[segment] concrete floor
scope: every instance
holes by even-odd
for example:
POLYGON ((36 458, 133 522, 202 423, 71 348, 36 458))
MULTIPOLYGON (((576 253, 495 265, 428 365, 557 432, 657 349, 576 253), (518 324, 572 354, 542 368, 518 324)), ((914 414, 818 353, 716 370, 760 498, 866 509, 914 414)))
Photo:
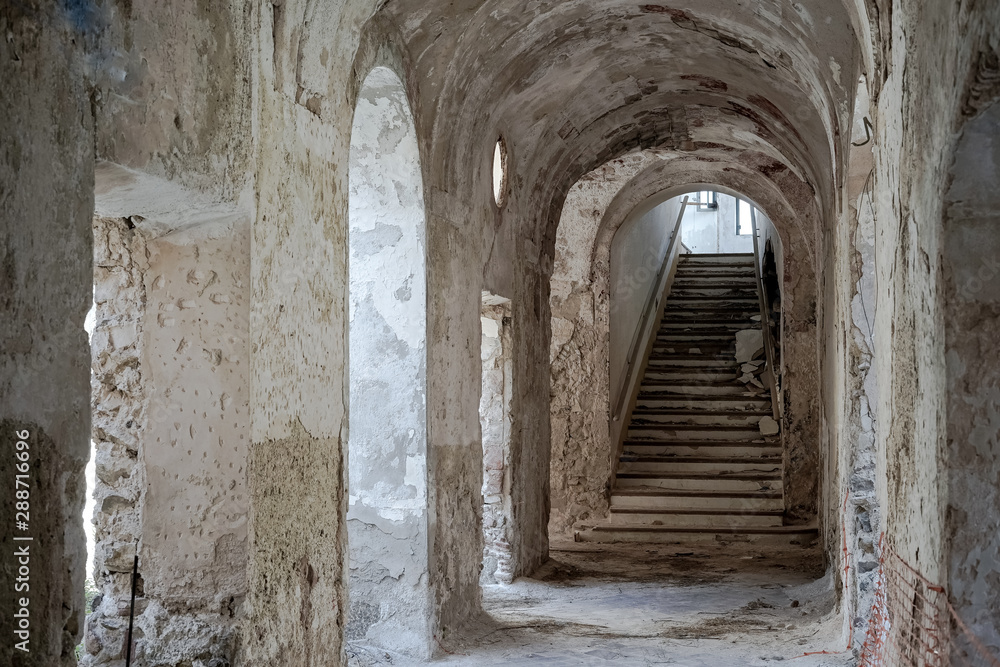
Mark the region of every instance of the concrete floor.
MULTIPOLYGON (((432 664, 481 666, 494 665, 672 665, 695 667, 755 666, 793 660, 795 667, 854 665, 852 653, 836 653, 844 648, 841 618, 834 608, 833 578, 824 575, 818 553, 807 551, 777 554, 737 547, 710 552, 655 545, 614 545, 554 543, 551 561, 531 578, 522 578, 507 586, 491 586, 483 589, 487 617, 470 624, 463 636, 440 641, 442 657, 432 664), (804 655, 828 650, 827 655, 804 655)), ((383 664, 404 665, 426 664, 365 647, 348 645, 349 665, 365 666, 383 664)))

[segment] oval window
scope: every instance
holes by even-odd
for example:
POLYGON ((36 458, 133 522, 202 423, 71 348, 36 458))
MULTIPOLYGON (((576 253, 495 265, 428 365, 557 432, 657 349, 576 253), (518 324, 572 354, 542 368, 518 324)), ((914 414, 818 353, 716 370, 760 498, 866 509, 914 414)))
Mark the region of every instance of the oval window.
POLYGON ((505 200, 507 185, 507 152, 504 140, 501 136, 496 142, 493 159, 493 188, 494 200, 498 207, 502 206, 505 200))

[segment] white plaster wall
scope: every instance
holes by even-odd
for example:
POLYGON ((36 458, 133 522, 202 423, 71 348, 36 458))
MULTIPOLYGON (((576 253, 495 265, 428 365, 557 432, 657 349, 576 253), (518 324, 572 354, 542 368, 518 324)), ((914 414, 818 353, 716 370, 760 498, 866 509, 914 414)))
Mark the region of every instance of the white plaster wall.
POLYGON ((610 259, 611 283, 610 310, 610 384, 613 402, 618 399, 630 346, 644 309, 648 302, 669 245, 670 239, 681 205, 681 198, 673 198, 627 221, 619 228, 612 241, 610 259))
POLYGON ((348 478, 348 535, 350 568, 347 640, 366 640, 392 650, 422 657, 430 656, 427 562, 426 315, 425 242, 423 193, 416 135, 402 83, 390 69, 376 67, 366 79, 358 100, 351 142, 349 217, 350 334, 350 386, 348 478))

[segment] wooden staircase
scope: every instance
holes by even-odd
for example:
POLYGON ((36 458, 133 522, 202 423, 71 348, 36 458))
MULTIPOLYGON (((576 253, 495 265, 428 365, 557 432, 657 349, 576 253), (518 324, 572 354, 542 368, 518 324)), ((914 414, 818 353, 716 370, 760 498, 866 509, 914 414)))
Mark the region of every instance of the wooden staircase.
POLYGON ((760 421, 773 415, 769 391, 739 380, 747 378, 736 359, 736 332, 761 327, 753 254, 682 255, 665 307, 664 316, 646 366, 637 402, 631 415, 612 490, 609 515, 603 522, 576 525, 576 541, 618 542, 697 543, 749 542, 757 544, 810 545, 819 535, 814 526, 785 526, 783 521, 782 454, 779 436, 762 436, 760 421))

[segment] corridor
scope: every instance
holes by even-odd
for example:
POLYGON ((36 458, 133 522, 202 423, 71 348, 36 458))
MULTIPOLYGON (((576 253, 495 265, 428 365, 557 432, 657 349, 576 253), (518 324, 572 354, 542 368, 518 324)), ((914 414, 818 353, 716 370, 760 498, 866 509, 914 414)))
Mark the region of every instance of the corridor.
POLYGON ((841 664, 862 667, 999 667, 1000 645, 1000 172, 1000 3, 982 0, 656 0, 271 0, 18 0, 0 9, 0 436, 4 443, 0 580, 30 576, 30 591, 9 591, 0 610, 0 664, 27 667, 319 667, 371 660, 405 664, 841 664), (15 543, 31 543, 30 567, 14 558, 15 543))
MULTIPOLYGON (((563 543, 552 545, 552 560, 538 572, 511 585, 488 587, 483 594, 486 617, 469 629, 468 634, 442 643, 442 657, 434 664, 457 665, 650 665, 673 664, 688 667, 761 666, 796 658, 793 664, 810 667, 854 664, 852 654, 845 649, 831 578, 824 574, 819 551, 783 553, 771 549, 703 547, 685 551, 661 545, 606 545, 563 543)), ((352 646, 348 650, 351 665, 416 665, 404 657, 352 646)))

